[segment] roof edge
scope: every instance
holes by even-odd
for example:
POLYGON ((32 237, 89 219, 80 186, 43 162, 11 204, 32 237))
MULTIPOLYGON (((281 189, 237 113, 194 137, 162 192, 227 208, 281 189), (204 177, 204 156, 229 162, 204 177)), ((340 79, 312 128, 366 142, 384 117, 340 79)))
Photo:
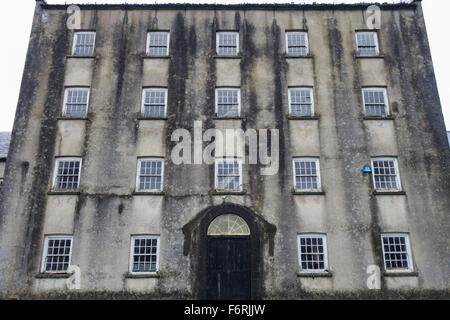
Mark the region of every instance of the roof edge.
MULTIPOLYGON (((357 3, 351 4, 347 3, 335 4, 319 3, 305 4, 283 3, 268 3, 226 4, 209 4, 177 3, 155 4, 130 4, 126 3, 122 4, 75 4, 82 9, 112 10, 141 9, 199 9, 203 10, 214 9, 252 9, 256 10, 277 9, 300 9, 323 10, 355 10, 364 9, 371 5, 376 5, 383 9, 415 9, 422 0, 415 0, 409 3, 357 3)), ((36 0, 40 2, 43 9, 65 9, 72 4, 48 4, 42 0, 36 0)))

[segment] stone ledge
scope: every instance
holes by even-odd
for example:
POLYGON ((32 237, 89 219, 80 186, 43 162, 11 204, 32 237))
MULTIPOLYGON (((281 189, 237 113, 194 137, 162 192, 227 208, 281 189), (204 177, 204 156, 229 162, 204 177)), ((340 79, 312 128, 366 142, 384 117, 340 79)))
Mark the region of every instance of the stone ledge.
POLYGON ((383 274, 384 277, 419 277, 418 272, 390 272, 384 271, 383 274))
POLYGON ((166 192, 164 191, 150 191, 146 192, 140 191, 135 191, 131 193, 133 194, 131 195, 136 196, 162 196, 166 195, 166 192))
POLYGON ((168 120, 168 117, 152 117, 140 116, 136 118, 139 120, 164 120, 162 121, 168 120))
POLYGON ((363 120, 392 120, 390 121, 395 120, 395 117, 391 116, 384 116, 386 117, 378 116, 365 116, 364 115, 363 120))
POLYGON ((152 278, 160 278, 161 276, 159 272, 153 273, 141 273, 143 274, 135 273, 129 273, 129 272, 124 274, 124 278, 129 279, 135 279, 152 278))
POLYGON ((371 56, 355 55, 354 57, 357 59, 384 59, 385 57, 384 55, 380 54, 375 56, 371 56))
POLYGON ((328 271, 323 271, 325 272, 316 272, 318 273, 312 272, 297 272, 297 277, 305 277, 309 278, 324 277, 328 278, 333 276, 332 272, 328 271))
POLYGON ((321 191, 316 191, 318 192, 312 191, 307 191, 303 192, 301 191, 297 191, 293 190, 292 193, 294 195, 325 195, 325 192, 321 191))
POLYGON ((97 56, 83 56, 79 55, 81 56, 75 55, 67 55, 66 58, 82 59, 96 59, 99 57, 97 56))
POLYGON ((172 57, 171 55, 163 56, 153 56, 143 55, 142 58, 145 59, 171 59, 172 57))
POLYGON ((75 117, 61 116, 56 118, 58 119, 56 120, 80 120, 89 121, 91 120, 87 117, 75 117))
POLYGON ((216 55, 212 57, 215 59, 242 59, 242 56, 240 55, 216 55))
POLYGON ((313 55, 299 56, 294 56, 286 54, 284 54, 284 58, 289 59, 314 59, 314 56, 313 55))
POLYGON ((81 191, 61 191, 51 190, 46 193, 49 195, 80 195, 81 193, 81 191))
POLYGON ((373 195, 383 196, 396 195, 406 195, 406 192, 404 191, 391 191, 393 192, 387 191, 386 192, 380 191, 373 191, 373 195))
POLYGON ((226 191, 214 190, 209 193, 212 195, 246 195, 247 193, 247 191, 246 190, 238 191, 226 191))
POLYGON ((35 278, 40 279, 60 279, 69 278, 75 273, 71 272, 73 273, 37 273, 35 276, 35 278))
POLYGON ((241 116, 231 116, 229 117, 225 116, 221 117, 217 116, 215 116, 214 115, 213 120, 242 120, 245 118, 241 116))
POLYGON ((296 116, 288 115, 288 120, 320 120, 320 115, 310 116, 296 116))

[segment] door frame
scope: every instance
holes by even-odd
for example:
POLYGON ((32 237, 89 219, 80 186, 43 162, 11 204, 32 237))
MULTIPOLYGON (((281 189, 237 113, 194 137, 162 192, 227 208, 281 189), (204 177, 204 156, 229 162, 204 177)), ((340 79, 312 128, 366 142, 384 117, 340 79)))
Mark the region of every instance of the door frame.
POLYGON ((243 218, 248 225, 250 230, 250 252, 251 274, 250 284, 251 290, 251 299, 261 299, 263 267, 261 259, 262 255, 262 249, 263 239, 261 239, 259 227, 257 221, 257 217, 253 212, 246 208, 241 206, 229 203, 225 203, 219 206, 211 208, 205 212, 201 221, 199 231, 200 231, 198 257, 198 286, 198 297, 201 299, 207 299, 207 243, 208 241, 207 230, 211 222, 220 215, 228 213, 235 214, 243 218))
MULTIPOLYGON (((250 266, 250 272, 249 270, 250 276, 250 281, 251 279, 252 270, 251 267, 251 258, 250 235, 242 236, 244 235, 223 235, 219 236, 215 235, 208 235, 207 238, 207 264, 206 268, 207 270, 207 274, 208 276, 208 271, 209 251, 208 253, 210 241, 212 239, 220 240, 231 239, 244 239, 248 241, 249 246, 248 250, 250 266)), ((252 282, 251 284, 251 280, 249 284, 250 288, 250 293, 251 295, 252 282)), ((208 290, 208 287, 206 287, 206 290, 208 290)), ((234 298, 229 298, 232 299, 234 298)))

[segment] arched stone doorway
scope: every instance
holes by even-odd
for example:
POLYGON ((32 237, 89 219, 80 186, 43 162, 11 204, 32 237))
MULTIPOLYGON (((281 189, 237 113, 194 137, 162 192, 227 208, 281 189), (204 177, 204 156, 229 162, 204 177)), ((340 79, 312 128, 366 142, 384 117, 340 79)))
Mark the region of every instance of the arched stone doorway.
POLYGON ((236 204, 224 203, 218 206, 207 208, 200 212, 188 223, 183 227, 184 239, 183 255, 190 256, 190 260, 194 298, 201 299, 261 299, 263 288, 263 252, 267 252, 269 256, 273 256, 273 246, 276 227, 268 222, 248 208, 236 204), (240 278, 241 288, 235 288, 234 285, 240 278), (227 286, 225 292, 223 285, 227 286), (221 286, 219 291, 219 282, 221 286))
POLYGON ((236 214, 228 213, 217 216, 210 224, 207 231, 207 299, 251 299, 251 271, 250 228, 243 218, 236 214))

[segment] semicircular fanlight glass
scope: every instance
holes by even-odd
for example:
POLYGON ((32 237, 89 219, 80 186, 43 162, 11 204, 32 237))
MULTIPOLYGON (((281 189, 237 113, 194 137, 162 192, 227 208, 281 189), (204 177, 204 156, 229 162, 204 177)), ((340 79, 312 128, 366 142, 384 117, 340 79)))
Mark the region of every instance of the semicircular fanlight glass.
POLYGON ((207 235, 215 236, 236 235, 242 236, 246 236, 250 235, 250 230, 247 224, 244 219, 237 215, 233 214, 224 214, 215 218, 210 224, 208 228, 207 235))

